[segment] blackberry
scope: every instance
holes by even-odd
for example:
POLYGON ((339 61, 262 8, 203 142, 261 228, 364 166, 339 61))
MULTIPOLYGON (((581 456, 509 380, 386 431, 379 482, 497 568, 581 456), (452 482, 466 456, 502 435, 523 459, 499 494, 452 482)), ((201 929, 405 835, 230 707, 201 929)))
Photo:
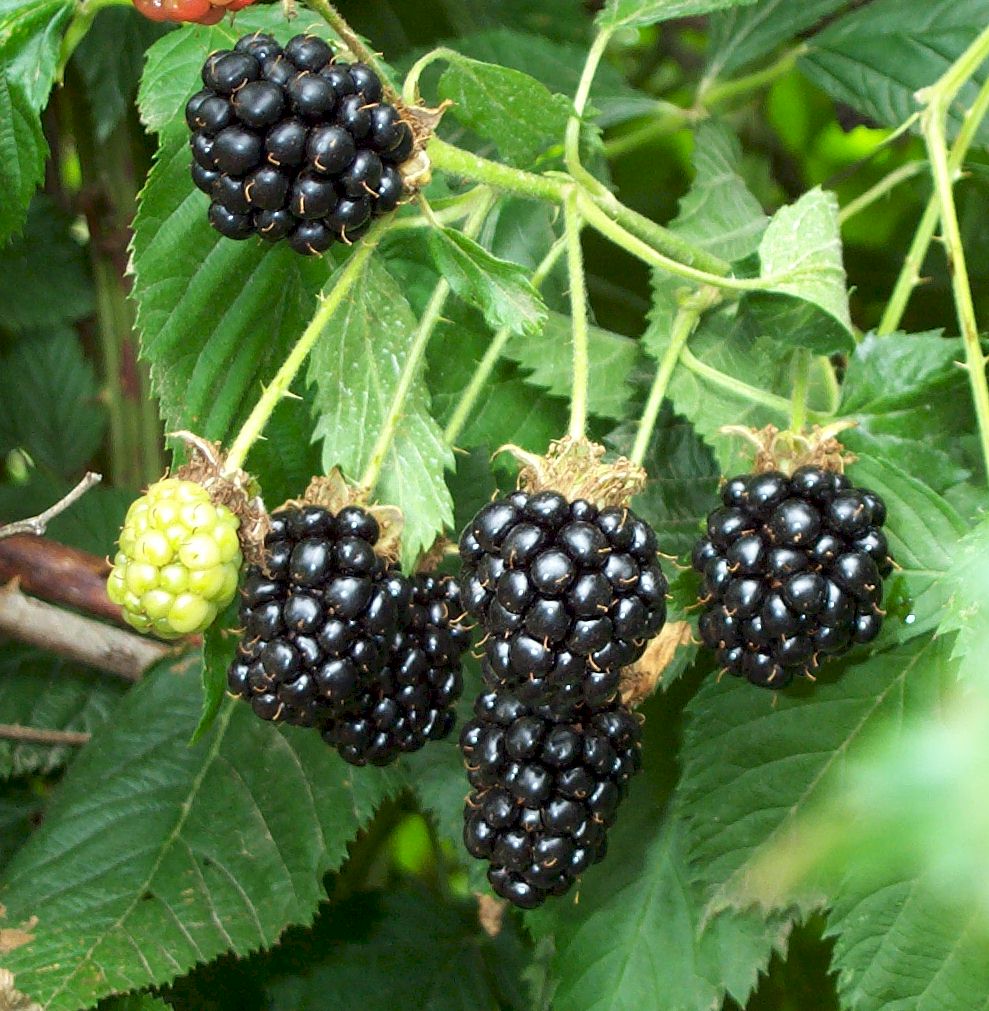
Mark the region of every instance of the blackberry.
POLYGON ((188 22, 209 25, 217 24, 227 12, 236 12, 252 4, 256 0, 133 0, 134 6, 148 19, 158 22, 188 22))
POLYGON ((395 633, 384 668, 367 690, 342 715, 326 722, 321 728, 324 740, 336 748, 343 759, 357 766, 389 764, 401 754, 420 750, 427 742, 447 737, 455 725, 454 707, 462 692, 461 657, 470 644, 470 631, 464 624, 458 584, 453 578, 418 574, 412 578, 412 602, 408 627, 395 633))
POLYGON ((496 894, 526 910, 540 905, 548 895, 564 895, 588 867, 605 857, 608 830, 614 822, 632 776, 641 767, 640 723, 624 705, 560 707, 525 703, 510 689, 497 689, 480 696, 475 703, 475 718, 465 725, 459 738, 472 789, 465 806, 464 844, 472 856, 489 862, 488 878, 496 894))
MULTIPOLYGON (((233 49, 213 52, 202 67, 202 88, 186 102, 185 117, 192 135, 193 183, 213 200, 208 216, 213 227, 226 237, 242 240, 256 235, 268 242, 286 241, 301 255, 321 255, 337 242, 353 243, 369 228, 373 218, 396 210, 406 190, 399 167, 413 156, 416 145, 413 130, 394 106, 383 100, 383 84, 369 66, 336 61, 327 42, 312 34, 297 35, 283 47, 271 36, 255 32, 240 39, 233 49)), ((202 5, 220 0, 195 0, 202 5)))
POLYGON ((657 562, 657 540, 651 528, 628 508, 610 507, 600 510, 587 500, 570 501, 554 491, 518 492, 484 506, 460 536, 464 605, 481 623, 486 634, 481 670, 488 685, 510 684, 526 699, 603 704, 617 692, 620 669, 636 661, 665 623, 667 582, 657 562))
POLYGON ((193 481, 169 478, 157 482, 130 506, 119 539, 119 546, 107 584, 108 597, 123 608, 124 619, 135 629, 170 640, 207 629, 235 595, 242 559, 238 533, 240 521, 227 506, 214 504, 205 488, 193 481))
POLYGON ((242 633, 236 657, 227 674, 231 693, 250 702, 259 717, 307 726, 341 715, 366 695, 386 664, 396 633, 409 622, 410 582, 374 552, 380 531, 372 514, 352 505, 335 514, 319 506, 284 508, 271 516, 271 529, 265 540, 264 565, 250 567, 244 584, 240 618, 242 633))
POLYGON ((708 516, 707 535, 694 546, 692 566, 703 574, 707 605, 700 619, 700 636, 726 670, 761 687, 785 688, 796 675, 808 675, 821 657, 842 655, 853 644, 874 640, 881 627, 883 580, 893 569, 882 527, 887 514, 881 497, 871 491, 853 487, 844 475, 819 467, 805 465, 789 476, 776 471, 732 478, 722 489, 722 506, 708 516))

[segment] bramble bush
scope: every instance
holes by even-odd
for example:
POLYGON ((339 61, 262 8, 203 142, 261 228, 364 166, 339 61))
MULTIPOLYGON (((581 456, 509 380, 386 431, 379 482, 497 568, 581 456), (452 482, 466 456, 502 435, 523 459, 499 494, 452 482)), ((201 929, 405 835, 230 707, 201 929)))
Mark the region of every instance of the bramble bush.
POLYGON ((989 407, 984 337, 989 199, 989 13, 983 0, 450 0, 434 5, 193 0, 0 0, 0 518, 0 664, 0 1006, 21 1009, 609 1008, 971 1011, 989 991, 989 887, 987 614, 989 407))

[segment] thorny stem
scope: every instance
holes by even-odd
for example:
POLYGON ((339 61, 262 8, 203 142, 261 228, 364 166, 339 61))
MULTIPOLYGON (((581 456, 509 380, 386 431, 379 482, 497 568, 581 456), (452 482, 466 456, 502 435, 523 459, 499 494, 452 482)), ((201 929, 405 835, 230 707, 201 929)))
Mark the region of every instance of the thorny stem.
MULTIPOLYGON (((784 418, 789 416, 791 405, 789 400, 777 395, 752 386, 709 365, 696 358, 685 346, 681 353, 680 360, 687 369, 718 387, 752 402, 760 404, 774 411, 784 418)), ((812 420, 817 420, 819 416, 814 412, 808 411, 808 417, 812 420)))
MULTIPOLYGON (((899 327, 911 296, 920 281, 920 272, 936 230, 939 216, 939 201, 935 192, 930 198, 920 221, 892 294, 877 329, 880 335, 890 334, 899 327)), ((966 112, 949 157, 949 167, 952 178, 960 171, 980 126, 989 111, 989 78, 983 84, 973 104, 966 112)))
POLYGON ((41 537, 45 534, 49 522, 69 508, 93 487, 102 481, 102 475, 88 471, 72 490, 56 503, 36 516, 0 526, 0 539, 22 534, 30 534, 41 537))
POLYGON ((226 459, 225 472, 229 474, 242 467, 251 448, 261 436, 268 421, 280 401, 288 394, 293 381, 312 349, 351 290, 360 278, 380 239, 389 228, 390 219, 381 219, 356 247, 339 273, 335 282, 327 294, 321 297, 319 306, 311 321, 263 394, 233 441, 226 459))
POLYGON ((839 215, 839 223, 843 225, 854 216, 865 210, 881 199, 898 186, 923 172, 927 167, 927 162, 918 160, 900 166, 888 174, 873 186, 842 208, 839 215))
MULTIPOLYGON (((441 317, 451 289, 447 281, 441 277, 435 288, 420 322, 401 373, 389 409, 370 456, 368 464, 360 480, 360 486, 370 495, 377 483, 406 405, 409 392, 415 379, 419 374, 430 340, 441 317)), ((464 233, 472 238, 478 234, 493 204, 493 198, 489 197, 473 211, 464 228, 464 233)))
POLYGON ((594 77, 613 34, 613 30, 605 29, 598 34, 588 54, 574 99, 574 114, 569 117, 565 135, 565 164, 572 177, 577 180, 592 193, 607 193, 606 188, 582 166, 580 155, 580 145, 582 118, 586 109, 594 77))
POLYGON ((793 358, 793 369, 794 373, 791 399, 790 430, 799 434, 805 426, 807 417, 810 368, 812 363, 812 355, 810 350, 806 348, 798 348, 793 358))
POLYGON ((354 56, 371 67, 382 81, 387 89, 391 76, 388 68, 376 53, 368 47, 360 37, 355 33, 346 20, 329 0, 306 0, 308 6, 323 17, 349 49, 354 56))
POLYGON ((945 135, 946 97, 937 89, 923 118, 923 131, 933 171, 935 187, 951 276, 955 305, 965 349, 966 363, 978 422, 983 461, 989 475, 989 388, 987 384, 986 365, 981 346, 966 258, 954 199, 952 174, 945 135))
POLYGON ((631 463, 642 465, 671 379, 683 352, 703 313, 721 298, 715 288, 703 288, 686 300, 679 310, 673 322, 669 344, 657 370, 630 456, 631 463))
POLYGON ((587 294, 581 237, 583 223, 578 204, 578 198, 575 192, 569 195, 565 205, 565 231, 572 324, 573 358, 573 371, 569 435, 576 440, 585 437, 589 381, 589 328, 587 294))
MULTIPOLYGON (((494 336, 477 366, 473 376, 447 426, 443 436, 449 445, 454 445, 466 426, 471 414, 499 359, 514 331, 509 327, 502 327, 494 336)), ((533 273, 531 282, 538 291, 566 250, 566 236, 556 241, 533 273)))

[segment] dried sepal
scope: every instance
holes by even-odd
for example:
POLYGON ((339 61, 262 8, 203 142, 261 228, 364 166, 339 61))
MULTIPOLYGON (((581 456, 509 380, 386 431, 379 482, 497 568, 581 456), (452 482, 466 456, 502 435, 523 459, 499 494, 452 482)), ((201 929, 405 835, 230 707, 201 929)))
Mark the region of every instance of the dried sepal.
POLYGON ((613 506, 626 507, 632 497, 644 488, 646 480, 645 469, 622 456, 610 462, 604 460, 605 447, 584 438, 576 439, 568 436, 552 443, 543 457, 513 445, 502 446, 496 453, 508 453, 522 464, 518 479, 518 487, 527 492, 556 491, 570 500, 586 499, 601 509, 613 506))
POLYGON ((754 471, 760 473, 771 471, 779 471, 789 476, 800 467, 815 466, 842 474, 846 467, 855 461, 856 457, 838 441, 837 436, 843 431, 856 427, 856 422, 844 420, 824 426, 814 426, 806 433, 779 429, 772 425, 757 429, 734 425, 724 426, 719 430, 721 434, 738 437, 750 443, 754 448, 754 471))
POLYGON ((691 624, 685 621, 667 622, 660 632, 650 643, 642 657, 634 664, 622 670, 619 690, 622 702, 631 707, 639 706, 654 693, 662 681, 664 673, 674 659, 677 649, 693 642, 691 624))

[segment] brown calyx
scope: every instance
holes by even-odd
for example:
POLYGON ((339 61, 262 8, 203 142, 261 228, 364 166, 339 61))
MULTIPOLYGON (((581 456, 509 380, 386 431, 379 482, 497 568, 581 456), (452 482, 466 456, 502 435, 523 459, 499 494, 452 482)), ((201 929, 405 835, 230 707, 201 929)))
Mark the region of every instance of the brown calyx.
POLYGON ((180 431, 169 434, 182 440, 189 449, 189 461, 174 473, 177 479, 191 481, 200 485, 207 491, 214 504, 228 507, 240 520, 238 535, 244 556, 249 564, 258 564, 262 560, 264 539, 270 526, 269 515, 260 496, 257 482, 244 470, 237 468, 228 471, 225 465, 225 457, 220 442, 211 442, 188 431, 180 431))
POLYGON ((302 498, 287 501, 282 508, 303 508, 307 506, 318 506, 336 514, 345 507, 353 505, 362 508, 375 518, 380 529, 380 535, 374 547, 375 553, 389 563, 396 562, 399 558, 404 519, 402 512, 396 506, 368 503, 368 490, 348 483, 339 469, 335 468, 327 475, 314 477, 310 482, 302 498))
POLYGON ((600 509, 615 506, 624 507, 645 486, 646 474, 642 467, 623 457, 608 462, 604 461, 605 447, 583 438, 577 439, 567 436, 552 443, 544 456, 533 454, 513 445, 502 446, 495 455, 506 451, 522 464, 518 479, 518 487, 525 492, 555 491, 563 495, 569 500, 584 499, 591 502, 600 509))
POLYGON ((693 640, 691 625, 684 620, 667 623, 656 637, 651 641, 642 657, 634 664, 622 670, 619 690, 622 703, 633 708, 640 705, 654 693, 662 682, 664 672, 672 662, 679 647, 691 644, 693 640))
POLYGON ((755 447, 754 472, 780 471, 788 476, 802 466, 814 466, 839 473, 856 460, 856 456, 848 450, 838 441, 837 436, 841 432, 857 426, 853 421, 839 421, 826 426, 814 426, 806 433, 781 430, 771 424, 759 430, 740 426, 725 426, 720 429, 721 434, 741 437, 755 447))

